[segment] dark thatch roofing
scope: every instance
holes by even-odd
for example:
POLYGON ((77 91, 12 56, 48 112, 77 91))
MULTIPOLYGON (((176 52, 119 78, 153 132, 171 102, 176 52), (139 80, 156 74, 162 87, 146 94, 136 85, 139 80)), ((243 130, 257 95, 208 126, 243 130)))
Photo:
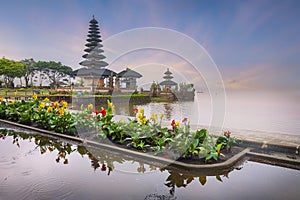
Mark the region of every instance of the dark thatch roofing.
POLYGON ((99 69, 95 68, 79 68, 81 69, 74 70, 72 73, 73 76, 85 76, 102 77, 108 77, 112 75, 112 76, 116 76, 118 74, 113 71, 108 69, 102 68, 99 69))
POLYGON ((176 82, 169 80, 165 80, 167 81, 162 81, 162 82, 158 84, 163 85, 169 86, 176 85, 178 84, 176 82))
POLYGON ((86 66, 91 67, 89 66, 98 67, 104 67, 109 66, 107 65, 109 64, 104 61, 93 61, 85 60, 79 63, 79 64, 83 66, 86 66))
POLYGON ((118 74, 119 77, 130 78, 141 78, 142 76, 141 74, 135 71, 128 68, 125 70, 124 70, 119 73, 118 74))

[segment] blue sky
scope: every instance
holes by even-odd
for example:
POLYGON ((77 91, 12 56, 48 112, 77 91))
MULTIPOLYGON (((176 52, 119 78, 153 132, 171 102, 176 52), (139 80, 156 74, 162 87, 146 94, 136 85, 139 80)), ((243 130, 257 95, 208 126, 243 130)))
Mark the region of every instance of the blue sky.
POLYGON ((187 35, 204 47, 212 58, 222 74, 227 89, 258 89, 299 91, 300 63, 300 1, 261 0, 241 1, 200 1, 148 0, 142 1, 134 0, 114 0, 110 1, 92 0, 12 0, 1 2, 0 23, 0 57, 4 56, 9 59, 20 60, 27 58, 33 58, 37 60, 52 60, 59 61, 76 69, 82 58, 89 22, 93 14, 100 23, 100 31, 104 40, 118 33, 135 28, 150 27, 161 27, 175 30, 187 35))

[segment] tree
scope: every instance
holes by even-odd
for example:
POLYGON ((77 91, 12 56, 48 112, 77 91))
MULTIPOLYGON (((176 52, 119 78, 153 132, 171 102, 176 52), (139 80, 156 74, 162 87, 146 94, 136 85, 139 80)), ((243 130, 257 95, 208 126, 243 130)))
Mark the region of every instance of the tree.
POLYGON ((60 80, 63 78, 66 78, 66 76, 70 76, 72 72, 73 71, 71 67, 63 65, 59 62, 49 61, 50 62, 40 61, 36 64, 37 69, 43 73, 48 77, 50 84, 50 86, 57 88, 60 84, 60 80))
POLYGON ((14 81, 16 77, 21 78, 25 73, 25 66, 23 63, 14 61, 13 60, 9 60, 5 58, 1 58, 3 59, 0 59, 0 75, 3 75, 4 79, 4 84, 5 82, 6 87, 14 87, 14 81))
POLYGON ((31 57, 30 59, 26 59, 19 62, 23 63, 25 66, 25 70, 26 68, 25 72, 24 76, 23 76, 25 80, 25 86, 28 87, 29 87, 29 80, 30 82, 31 87, 33 84, 33 78, 37 70, 36 63, 31 57))

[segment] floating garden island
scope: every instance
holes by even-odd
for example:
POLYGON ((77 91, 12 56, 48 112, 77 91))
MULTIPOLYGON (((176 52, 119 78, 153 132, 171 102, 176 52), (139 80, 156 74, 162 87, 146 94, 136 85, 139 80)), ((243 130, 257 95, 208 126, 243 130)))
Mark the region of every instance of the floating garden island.
POLYGON ((58 137, 78 142, 93 149, 98 147, 126 155, 161 164, 176 167, 205 172, 210 170, 219 171, 227 171, 233 168, 237 163, 245 158, 259 159, 269 163, 276 162, 280 165, 291 167, 300 170, 299 147, 285 147, 278 145, 270 145, 272 151, 258 143, 246 141, 242 141, 231 137, 231 132, 227 131, 219 136, 213 136, 205 129, 191 131, 189 121, 186 117, 180 121, 172 120, 169 127, 163 127, 162 123, 164 116, 163 114, 153 114, 148 118, 145 116, 143 108, 135 109, 136 117, 127 119, 114 120, 114 104, 108 101, 107 106, 100 109, 95 109, 92 103, 87 106, 82 106, 78 112, 70 112, 68 109, 68 103, 64 101, 58 102, 52 102, 48 99, 39 100, 38 96, 35 93, 32 98, 27 101, 23 100, 15 101, 0 98, 0 117, 2 122, 9 123, 21 127, 30 129, 52 137, 58 137), (284 150, 287 155, 282 159, 276 151, 276 149, 284 150))

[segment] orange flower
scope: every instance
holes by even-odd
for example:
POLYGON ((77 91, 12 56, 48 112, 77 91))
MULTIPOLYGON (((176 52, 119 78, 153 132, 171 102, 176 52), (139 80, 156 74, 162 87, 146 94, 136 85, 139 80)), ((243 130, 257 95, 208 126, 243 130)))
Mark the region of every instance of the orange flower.
POLYGON ((65 111, 63 107, 62 106, 59 110, 59 114, 62 115, 66 112, 65 111))
POLYGON ((53 108, 53 106, 52 108, 51 106, 47 108, 47 112, 52 112, 53 108))
POLYGON ((66 108, 68 105, 69 104, 65 101, 64 101, 60 104, 62 104, 62 107, 66 108))
POLYGON ((59 107, 59 103, 56 101, 57 102, 52 102, 52 106, 55 108, 58 108, 59 107))

